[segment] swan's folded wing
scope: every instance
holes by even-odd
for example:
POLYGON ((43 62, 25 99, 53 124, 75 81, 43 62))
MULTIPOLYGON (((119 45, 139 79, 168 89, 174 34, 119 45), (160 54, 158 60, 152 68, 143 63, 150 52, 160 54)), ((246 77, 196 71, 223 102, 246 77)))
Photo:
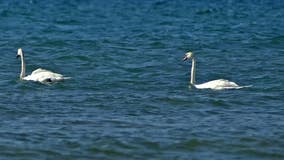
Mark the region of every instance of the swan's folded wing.
POLYGON ((51 82, 63 80, 63 75, 56 73, 54 73, 49 71, 47 72, 40 72, 38 75, 37 73, 38 77, 38 81, 43 82, 51 82))
POLYGON ((221 87, 239 87, 239 85, 238 85, 234 82, 223 79, 220 79, 215 81, 218 81, 218 86, 221 87))
POLYGON ((37 74, 41 72, 52 72, 45 69, 39 68, 35 70, 30 74, 33 75, 37 74))
POLYGON ((63 75, 56 73, 43 69, 40 68, 32 72, 32 74, 24 78, 25 80, 29 80, 43 82, 48 82, 59 81, 65 79, 63 75))

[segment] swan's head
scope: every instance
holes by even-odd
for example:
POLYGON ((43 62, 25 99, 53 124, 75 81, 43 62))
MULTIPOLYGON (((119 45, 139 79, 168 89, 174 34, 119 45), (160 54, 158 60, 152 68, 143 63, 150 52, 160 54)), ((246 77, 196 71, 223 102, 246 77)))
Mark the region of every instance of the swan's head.
POLYGON ((189 59, 193 58, 193 53, 192 52, 188 52, 185 54, 185 58, 184 56, 183 61, 185 61, 189 59))
POLYGON ((18 58, 23 55, 22 49, 20 48, 19 47, 17 54, 17 58, 18 58))

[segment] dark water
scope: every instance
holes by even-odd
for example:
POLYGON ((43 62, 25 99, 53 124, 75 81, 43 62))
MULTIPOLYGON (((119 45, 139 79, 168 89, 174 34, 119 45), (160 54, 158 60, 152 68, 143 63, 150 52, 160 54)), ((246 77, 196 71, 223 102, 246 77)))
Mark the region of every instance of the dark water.
POLYGON ((25 159, 31 160, 48 159, 110 159, 184 159, 209 160, 248 159, 252 160, 267 159, 284 159, 284 30, 284 0, 260 0, 242 1, 228 0, 218 1, 152 0, 140 1, 124 0, 66 1, 12 0, 0 2, 0 53, 0 71, 1 75, 0 84, 0 160, 25 159), (220 78, 228 79, 242 85, 253 85, 253 87, 237 90, 228 90, 220 91, 189 89, 188 84, 190 63, 181 61, 184 53, 190 50, 195 53, 197 60, 197 82, 201 83, 220 78), (25 51, 28 74, 40 67, 61 73, 73 79, 51 85, 19 81, 20 61, 15 59, 16 53, 19 46, 25 51))

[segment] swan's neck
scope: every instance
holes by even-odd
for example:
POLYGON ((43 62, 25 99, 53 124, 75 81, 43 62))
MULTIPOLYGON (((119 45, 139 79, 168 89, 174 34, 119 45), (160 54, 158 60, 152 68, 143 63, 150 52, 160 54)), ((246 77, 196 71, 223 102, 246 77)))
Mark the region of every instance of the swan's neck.
POLYGON ((192 58, 192 62, 191 75, 190 84, 193 85, 195 85, 195 72, 196 62, 194 57, 192 58))
POLYGON ((23 79, 25 76, 25 65, 24 56, 25 55, 21 54, 21 68, 20 79, 23 79))

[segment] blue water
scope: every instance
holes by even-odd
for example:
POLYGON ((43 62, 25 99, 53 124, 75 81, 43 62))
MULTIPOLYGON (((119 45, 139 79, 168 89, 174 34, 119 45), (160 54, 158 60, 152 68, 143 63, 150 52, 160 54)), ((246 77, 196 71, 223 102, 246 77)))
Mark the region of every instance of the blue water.
POLYGON ((85 1, 73 0, 42 1, 36 0, 13 0, 0 2, 0 72, 1 76, 0 81, 0 160, 25 159, 29 160, 96 159, 142 159, 154 159, 237 160, 241 159, 258 160, 280 160, 284 158, 284 1, 280 0, 253 0, 249 1, 223 0, 216 2, 208 0, 195 1, 179 0, 172 1, 168 0, 104 0, 85 1), (220 78, 228 79, 242 85, 252 85, 252 87, 236 90, 225 90, 221 91, 189 89, 190 62, 181 62, 186 51, 194 51, 197 61, 197 84, 220 78), (24 50, 28 74, 40 67, 66 75, 72 79, 50 85, 19 80, 20 61, 15 58, 19 46, 24 50))

